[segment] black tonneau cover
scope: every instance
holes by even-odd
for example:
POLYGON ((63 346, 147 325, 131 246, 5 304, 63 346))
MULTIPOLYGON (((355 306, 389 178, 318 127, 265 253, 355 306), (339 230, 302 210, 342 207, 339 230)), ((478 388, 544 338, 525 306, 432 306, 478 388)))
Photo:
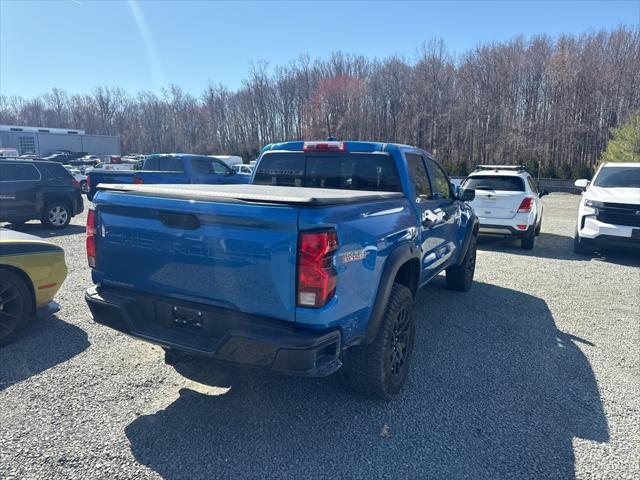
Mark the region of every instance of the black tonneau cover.
POLYGON ((267 203, 278 203, 312 205, 320 206, 385 200, 402 197, 404 193, 398 192, 386 192, 293 187, 245 184, 235 185, 167 185, 157 184, 153 185, 135 184, 98 184, 97 189, 103 191, 118 192, 161 197, 205 201, 210 200, 241 201, 267 203))

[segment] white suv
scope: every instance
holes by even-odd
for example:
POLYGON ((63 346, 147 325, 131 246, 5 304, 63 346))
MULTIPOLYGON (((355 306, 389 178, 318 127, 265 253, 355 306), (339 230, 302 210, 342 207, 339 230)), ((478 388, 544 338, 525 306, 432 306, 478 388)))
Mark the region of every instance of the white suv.
POLYGON ((478 167, 463 181, 461 188, 475 189, 475 199, 470 203, 480 221, 480 228, 479 233, 496 235, 513 236, 521 239, 521 248, 526 249, 533 249, 536 236, 540 233, 543 209, 541 198, 549 192, 543 191, 539 192, 533 179, 523 166, 498 166, 484 165, 478 167))
POLYGON ((610 247, 614 248, 623 247, 640 248, 640 163, 604 163, 597 171, 591 183, 583 178, 574 182, 577 187, 585 189, 579 206, 577 223, 574 238, 574 252, 579 253, 588 253, 599 247, 610 247))

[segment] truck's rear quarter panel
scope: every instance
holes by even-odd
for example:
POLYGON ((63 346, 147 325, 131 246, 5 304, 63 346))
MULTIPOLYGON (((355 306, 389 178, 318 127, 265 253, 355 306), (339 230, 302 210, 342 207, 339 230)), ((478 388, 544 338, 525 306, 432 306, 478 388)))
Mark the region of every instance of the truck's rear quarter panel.
POLYGON ((338 236, 339 246, 335 256, 335 263, 338 274, 338 280, 335 297, 324 307, 319 309, 297 308, 296 321, 298 326, 316 329, 323 329, 338 326, 342 329, 343 342, 348 342, 365 333, 377 292, 384 264, 391 251, 401 243, 413 241, 416 233, 415 218, 405 197, 384 201, 359 203, 321 208, 302 208, 298 224, 300 231, 329 228, 335 228, 338 236))

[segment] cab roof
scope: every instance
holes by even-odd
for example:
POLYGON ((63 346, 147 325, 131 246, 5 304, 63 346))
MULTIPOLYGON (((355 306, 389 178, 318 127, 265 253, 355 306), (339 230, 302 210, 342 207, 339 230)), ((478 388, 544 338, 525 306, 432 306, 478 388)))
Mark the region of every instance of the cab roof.
POLYGON ((361 153, 382 152, 389 151, 401 148, 416 148, 406 145, 380 142, 362 141, 347 141, 325 140, 318 140, 314 141, 293 141, 269 144, 262 149, 262 153, 269 151, 304 151, 305 143, 339 143, 344 145, 344 152, 357 152, 361 153))
POLYGON ((602 167, 627 167, 640 168, 640 162, 605 162, 602 167))

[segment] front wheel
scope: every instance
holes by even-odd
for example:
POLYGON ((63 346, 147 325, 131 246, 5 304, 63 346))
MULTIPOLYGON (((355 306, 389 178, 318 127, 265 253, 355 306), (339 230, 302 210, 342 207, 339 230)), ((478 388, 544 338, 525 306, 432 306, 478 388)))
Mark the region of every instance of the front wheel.
POLYGON ((0 345, 7 344, 20 329, 27 323, 31 316, 32 310, 32 299, 29 289, 23 280, 17 275, 10 271, 2 269, 0 272, 0 345))
POLYGON ((584 240, 581 239, 578 232, 577 227, 574 236, 573 243, 573 247, 574 253, 581 255, 587 255, 592 252, 586 247, 584 240))
POLYGON ((350 348, 346 353, 344 379, 352 389, 369 398, 388 400, 400 392, 405 383, 407 378, 415 340, 415 309, 413 296, 406 286, 395 283, 392 288, 383 319, 373 343, 350 348))
POLYGON ((446 269, 446 282, 449 289, 460 291, 466 291, 470 289, 473 283, 476 262, 477 250, 477 236, 473 235, 465 256, 460 265, 453 266, 446 269))
POLYGON ((42 223, 49 228, 56 229, 61 229, 66 227, 69 223, 71 219, 71 212, 69 207, 66 203, 60 202, 52 202, 45 206, 42 223))

